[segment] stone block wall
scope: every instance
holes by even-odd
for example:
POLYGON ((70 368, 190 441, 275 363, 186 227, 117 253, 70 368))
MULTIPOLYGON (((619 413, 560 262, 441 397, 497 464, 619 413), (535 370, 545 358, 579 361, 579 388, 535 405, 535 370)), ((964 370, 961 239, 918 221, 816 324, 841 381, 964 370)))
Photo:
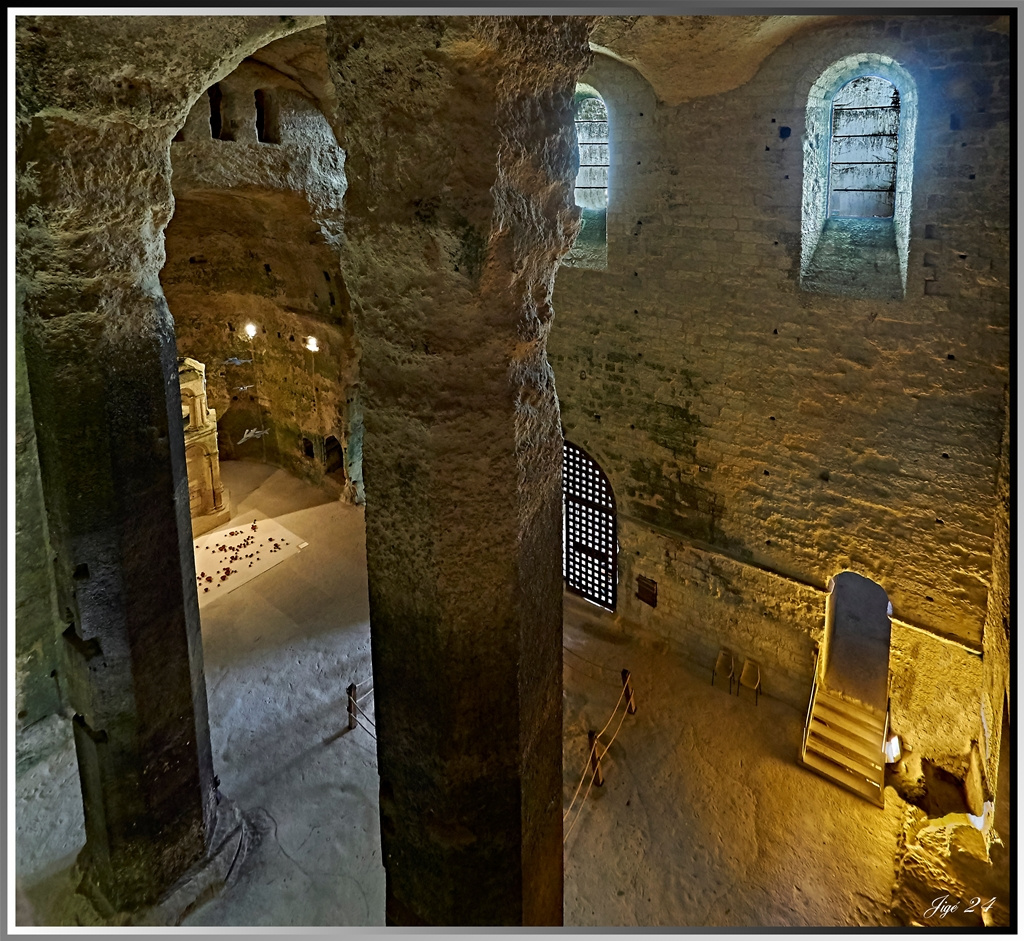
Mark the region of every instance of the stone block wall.
MULTIPOLYGON (((830 576, 850 568, 881 583, 907 632, 893 626, 893 688, 900 687, 903 636, 927 634, 930 647, 951 638, 949 663, 977 665, 991 579, 997 468, 1009 361, 1009 39, 992 16, 851 18, 803 31, 774 50, 751 80, 733 91, 666 106, 632 68, 601 55, 583 78, 609 105, 611 147, 607 270, 560 269, 555 285, 555 321, 549 343, 566 435, 599 461, 615 488, 620 514, 620 615, 672 638, 710 666, 720 643, 762 660, 765 690, 803 708, 810 688, 812 644, 824 621, 824 590, 830 576), (815 81, 834 61, 866 51, 890 57, 913 76, 918 92, 907 287, 903 299, 869 300, 802 291, 800 285, 803 136, 808 95, 815 81), (636 574, 659 580, 659 607, 650 610, 634 598, 636 574)), ((928 707, 926 689, 907 678, 899 708, 910 723, 928 707)), ((924 734, 929 741, 967 734, 955 719, 924 734)), ((965 683, 958 694, 976 716, 978 691, 965 683)))
MULTIPOLYGON (((1011 676, 1013 663, 1012 659, 1011 540, 1011 492, 1013 473, 1010 457, 1012 449, 1012 408, 1007 394, 1006 416, 998 476, 992 580, 984 637, 984 653, 985 675, 983 705, 985 719, 982 740, 986 755, 988 780, 994 789, 997 778, 1001 741, 1009 716, 1004 718, 1004 711, 1012 707, 1011 676)), ((1003 773, 1012 774, 1009 768, 1003 773)))

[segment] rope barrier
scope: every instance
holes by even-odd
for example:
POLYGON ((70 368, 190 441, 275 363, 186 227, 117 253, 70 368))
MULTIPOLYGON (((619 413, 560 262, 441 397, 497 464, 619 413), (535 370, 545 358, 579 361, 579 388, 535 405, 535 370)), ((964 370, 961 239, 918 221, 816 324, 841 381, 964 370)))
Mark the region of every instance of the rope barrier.
MULTIPOLYGON (((357 698, 357 691, 360 683, 351 683, 347 688, 347 703, 348 729, 353 730, 356 726, 358 718, 357 715, 357 710, 375 727, 374 723, 359 705, 359 703, 367 699, 373 692, 373 685, 361 697, 357 698)), ((363 682, 368 682, 372 683, 372 675, 368 680, 363 682)))
POLYGON ((625 685, 623 685, 620 695, 611 715, 605 725, 597 735, 598 739, 606 731, 615 715, 619 705, 622 701, 626 691, 625 685))
POLYGON ((594 744, 591 748, 590 752, 587 757, 581 775, 580 780, 569 806, 563 814, 563 824, 575 804, 578 795, 586 776, 586 774, 596 747, 596 739, 594 744))
MULTIPOLYGON (((626 688, 624 684, 622 690, 611 715, 605 725, 595 738, 584 764, 581 774, 580 780, 568 809, 563 813, 563 823, 571 811, 581 788, 583 781, 586 777, 587 769, 590 764, 595 752, 599 738, 607 729, 614 718, 626 692, 626 688)), ((626 713, 624 710, 624 717, 626 713)))
POLYGON ((592 787, 597 774, 597 766, 595 765, 592 772, 590 783, 574 819, 568 830, 563 837, 563 845, 564 845, 580 817, 587 798, 592 787))
POLYGON ((375 723, 365 712, 359 705, 357 701, 354 700, 355 707, 358 711, 375 729, 375 723))
POLYGON ((584 676, 596 682, 603 682, 603 677, 596 676, 589 672, 568 662, 563 661, 563 667, 577 675, 584 676))
POLYGON ((623 713, 615 732, 612 737, 607 746, 604 747, 599 759, 603 758, 607 753, 617 736, 624 720, 628 712, 628 707, 623 713))
POLYGON ((373 732, 372 732, 361 722, 357 719, 356 721, 359 727, 362 729, 376 741, 376 737, 373 732))
POLYGON ((368 693, 372 691, 373 676, 371 675, 362 681, 358 681, 352 684, 350 684, 356 688, 357 693, 360 687, 364 687, 369 684, 369 689, 365 691, 368 693))
POLYGON ((618 671, 604 666, 583 656, 568 646, 563 644, 563 649, 574 655, 579 659, 594 666, 602 671, 614 674, 618 674, 618 671))
POLYGON ((575 805, 587 775, 588 764, 591 770, 590 781, 571 824, 563 837, 563 846, 582 814, 583 807, 596 780, 599 786, 604 783, 599 763, 607 754, 618 735, 627 714, 635 713, 636 709, 630 682, 631 676, 628 670, 621 670, 622 690, 614 708, 603 728, 597 733, 590 732, 591 744, 580 779, 569 806, 563 815, 563 825, 575 805), (606 746, 600 742, 600 737, 607 731, 615 717, 625 697, 625 705, 621 718, 610 740, 606 746))

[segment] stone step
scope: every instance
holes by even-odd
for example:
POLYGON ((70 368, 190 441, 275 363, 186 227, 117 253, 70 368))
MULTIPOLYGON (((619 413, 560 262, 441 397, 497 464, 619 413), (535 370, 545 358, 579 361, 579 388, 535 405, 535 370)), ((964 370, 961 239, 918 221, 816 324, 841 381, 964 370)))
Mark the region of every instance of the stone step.
POLYGON ((801 763, 815 772, 878 806, 883 806, 882 788, 859 775, 855 775, 826 758, 812 751, 806 751, 801 759, 801 763))
POLYGON ((882 764, 875 762, 871 757, 839 745, 833 740, 819 733, 813 725, 807 740, 807 748, 811 749, 853 773, 862 775, 869 780, 876 781, 882 776, 882 764))
POLYGON ((848 701, 824 687, 818 685, 815 702, 827 704, 837 715, 847 716, 858 726, 871 731, 873 739, 875 732, 880 740, 884 732, 885 726, 885 712, 880 713, 861 704, 848 701))
POLYGON ((884 725, 879 727, 865 725, 858 715, 842 709, 829 702, 817 697, 812 712, 812 716, 850 736, 860 739, 869 748, 882 747, 884 725))
POLYGON ((811 723, 810 734, 823 741, 828 742, 830 746, 847 753, 860 760, 868 767, 879 771, 883 766, 883 755, 881 742, 869 743, 859 736, 849 734, 839 726, 828 723, 817 714, 813 714, 811 723))

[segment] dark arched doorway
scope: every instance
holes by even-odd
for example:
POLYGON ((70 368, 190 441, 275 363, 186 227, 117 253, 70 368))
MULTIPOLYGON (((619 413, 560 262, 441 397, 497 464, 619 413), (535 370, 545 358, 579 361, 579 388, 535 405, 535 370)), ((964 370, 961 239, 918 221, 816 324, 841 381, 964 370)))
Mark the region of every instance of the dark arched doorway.
POLYGON ((325 458, 325 474, 332 475, 344 483, 344 455, 342 445, 334 435, 330 435, 325 438, 324 446, 325 458))

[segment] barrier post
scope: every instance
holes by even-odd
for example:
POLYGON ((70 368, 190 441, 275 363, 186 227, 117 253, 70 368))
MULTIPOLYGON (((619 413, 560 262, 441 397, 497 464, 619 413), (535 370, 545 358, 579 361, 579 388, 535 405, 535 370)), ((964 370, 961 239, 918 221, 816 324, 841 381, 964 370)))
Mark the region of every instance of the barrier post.
POLYGON ((632 715, 637 711, 630 680, 631 674, 628 669, 622 669, 621 673, 628 713, 632 715))
POLYGON ((353 730, 356 726, 356 684, 352 683, 347 688, 348 704, 347 702, 348 722, 348 726, 349 730, 353 730))
POLYGON ((595 773, 594 782, 598 787, 603 786, 604 781, 596 746, 597 734, 594 730, 588 731, 588 738, 590 750, 590 761, 595 773))

